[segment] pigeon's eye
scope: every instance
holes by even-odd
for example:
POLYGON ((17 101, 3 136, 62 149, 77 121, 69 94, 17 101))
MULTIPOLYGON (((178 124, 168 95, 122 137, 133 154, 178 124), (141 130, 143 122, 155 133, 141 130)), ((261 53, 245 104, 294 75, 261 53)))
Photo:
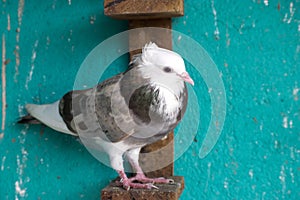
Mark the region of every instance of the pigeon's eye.
POLYGON ((172 69, 169 67, 165 67, 163 68, 164 72, 168 73, 172 72, 172 69))

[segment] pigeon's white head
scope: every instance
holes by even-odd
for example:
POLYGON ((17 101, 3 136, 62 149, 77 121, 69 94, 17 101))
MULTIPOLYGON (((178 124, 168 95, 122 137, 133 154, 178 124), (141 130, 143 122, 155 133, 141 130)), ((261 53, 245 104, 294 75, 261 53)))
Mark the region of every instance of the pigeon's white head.
POLYGON ((186 71, 184 61, 180 55, 172 51, 166 49, 160 48, 154 43, 150 43, 145 45, 140 58, 142 63, 140 66, 140 70, 142 74, 145 78, 149 78, 151 82, 160 84, 164 84, 171 87, 178 87, 178 89, 182 89, 184 86, 184 81, 194 85, 194 82, 186 71))

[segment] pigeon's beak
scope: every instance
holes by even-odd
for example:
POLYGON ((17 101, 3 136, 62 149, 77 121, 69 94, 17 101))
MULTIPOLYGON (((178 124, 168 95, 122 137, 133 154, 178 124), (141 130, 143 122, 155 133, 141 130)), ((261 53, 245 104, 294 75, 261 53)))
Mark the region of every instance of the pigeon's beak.
POLYGON ((194 86, 194 82, 190 76, 187 72, 183 72, 183 73, 179 75, 185 82, 189 83, 194 86))

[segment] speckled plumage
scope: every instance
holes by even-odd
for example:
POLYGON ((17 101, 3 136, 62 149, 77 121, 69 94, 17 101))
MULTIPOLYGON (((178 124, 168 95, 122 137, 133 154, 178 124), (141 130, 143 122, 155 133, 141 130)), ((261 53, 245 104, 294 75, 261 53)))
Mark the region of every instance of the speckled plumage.
POLYGON ((156 88, 155 84, 150 84, 149 79, 143 79, 136 68, 131 68, 130 70, 109 79, 90 89, 77 91, 71 91, 64 95, 59 104, 59 111, 62 118, 70 130, 74 133, 80 132, 83 136, 85 132, 88 134, 93 134, 93 137, 99 137, 110 142, 118 142, 122 140, 129 143, 150 144, 162 138, 178 124, 186 109, 187 95, 186 87, 184 87, 178 98, 178 107, 172 114, 165 111, 159 114, 159 106, 165 107, 166 100, 159 95, 160 89, 156 88), (158 129, 151 132, 152 137, 148 138, 144 134, 137 131, 143 131, 143 129, 152 122, 156 122, 152 125, 159 127, 165 126, 162 130, 158 129), (111 108, 112 102, 111 98, 114 98, 115 105, 117 105, 118 113, 114 113, 111 108), (137 88, 132 87, 133 84, 138 84, 137 88), (127 128, 121 128, 119 123, 124 123, 121 126, 127 128), (138 135, 143 134, 142 138, 138 135), (117 115, 121 113, 123 115, 117 115))
MULTIPOLYGON (((145 178, 138 162, 138 155, 141 148, 146 145, 154 142, 163 138, 179 123, 183 116, 187 105, 187 89, 184 82, 194 83, 186 71, 183 60, 179 55, 174 52, 157 47, 155 44, 151 43, 144 47, 142 54, 136 55, 130 64, 128 70, 105 81, 92 88, 84 90, 71 91, 67 93, 58 101, 52 104, 39 105, 29 104, 25 106, 31 116, 52 128, 61 132, 79 136, 83 142, 87 147, 97 151, 105 151, 109 156, 111 165, 119 174, 122 180, 123 187, 127 189, 131 187, 144 188, 156 187, 151 184, 143 184, 145 182, 167 182, 170 180, 164 179, 151 179, 145 178), (135 179, 128 179, 124 172, 123 163, 123 154, 126 154, 129 161, 138 175, 135 179), (132 183, 137 180, 143 183, 141 184, 132 183)), ((29 122, 30 118, 27 117, 23 122, 29 122)))

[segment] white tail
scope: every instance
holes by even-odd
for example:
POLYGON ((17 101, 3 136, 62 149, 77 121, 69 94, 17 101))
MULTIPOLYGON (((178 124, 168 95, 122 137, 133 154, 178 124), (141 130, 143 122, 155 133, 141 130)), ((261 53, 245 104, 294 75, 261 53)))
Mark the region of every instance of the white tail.
POLYGON ((36 105, 38 104, 28 104, 26 105, 26 109, 30 115, 42 122, 44 124, 48 126, 57 131, 77 136, 77 135, 72 132, 68 129, 59 113, 59 101, 57 101, 51 104, 36 105))

